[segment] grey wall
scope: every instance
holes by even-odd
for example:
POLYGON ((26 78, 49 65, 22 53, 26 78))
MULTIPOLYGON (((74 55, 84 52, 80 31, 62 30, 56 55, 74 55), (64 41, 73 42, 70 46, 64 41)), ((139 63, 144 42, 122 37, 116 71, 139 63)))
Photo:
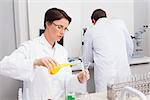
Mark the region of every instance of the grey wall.
MULTIPOLYGON (((14 23, 13 4, 13 0, 0 0, 0 60, 5 56, 10 54, 16 47, 15 36, 15 28, 14 23)), ((17 91, 20 84, 20 82, 19 81, 8 78, 9 77, 0 76, 0 100, 17 100, 17 91)))
POLYGON ((12 1, 14 0, 0 0, 0 60, 4 55, 8 55, 11 51, 15 49, 16 45, 15 47, 15 34, 14 29, 13 14, 13 3, 12 1))

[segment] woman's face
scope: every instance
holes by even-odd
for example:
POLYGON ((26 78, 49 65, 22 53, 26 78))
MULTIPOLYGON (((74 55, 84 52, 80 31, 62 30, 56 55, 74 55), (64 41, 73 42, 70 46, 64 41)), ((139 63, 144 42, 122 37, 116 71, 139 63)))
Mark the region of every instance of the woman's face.
POLYGON ((53 41, 60 41, 61 39, 64 35, 65 31, 69 30, 67 28, 69 24, 69 21, 67 19, 63 18, 62 19, 53 21, 52 23, 47 24, 47 27, 49 35, 53 41))

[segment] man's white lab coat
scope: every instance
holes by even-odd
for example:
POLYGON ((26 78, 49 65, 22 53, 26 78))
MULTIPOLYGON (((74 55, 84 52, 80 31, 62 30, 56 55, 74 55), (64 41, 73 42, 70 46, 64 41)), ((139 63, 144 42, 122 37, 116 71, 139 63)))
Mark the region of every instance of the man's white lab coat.
POLYGON ((42 36, 30 41, 24 43, 16 50, 9 56, 4 57, 4 58, 0 63, 0 74, 3 75, 14 78, 14 79, 23 80, 23 100, 45 100, 49 98, 54 100, 58 97, 60 96, 67 91, 68 92, 74 92, 72 91, 80 92, 80 87, 84 86, 82 85, 84 84, 80 84, 76 76, 77 75, 72 75, 72 71, 70 67, 66 67, 61 69, 59 72, 54 75, 49 74, 47 68, 43 67, 41 67, 33 68, 33 61, 38 58, 46 57, 50 57, 56 60, 59 64, 68 63, 68 57, 67 52, 64 48, 64 47, 56 43, 54 47, 55 48, 52 48, 45 38, 43 34, 42 36))
POLYGON ((132 55, 133 49, 133 45, 132 40, 123 21, 115 19, 114 20, 105 18, 100 18, 93 27, 86 32, 84 38, 83 58, 83 61, 86 63, 94 61, 94 72, 95 80, 96 92, 98 92, 106 90, 107 84, 110 84, 118 81, 122 82, 125 78, 126 80, 130 74, 130 68, 128 62, 128 55, 132 55))

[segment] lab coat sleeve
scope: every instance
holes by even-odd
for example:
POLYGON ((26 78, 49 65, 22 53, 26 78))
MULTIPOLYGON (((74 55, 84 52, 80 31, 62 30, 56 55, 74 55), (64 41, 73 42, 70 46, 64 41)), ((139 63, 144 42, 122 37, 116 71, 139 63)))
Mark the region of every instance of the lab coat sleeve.
POLYGON ((83 59, 83 62, 87 64, 88 63, 90 62, 91 64, 93 61, 93 52, 92 39, 91 31, 87 31, 85 34, 84 38, 83 39, 84 43, 83 48, 83 57, 82 55, 83 59))
POLYGON ((123 24, 124 28, 123 27, 124 31, 124 34, 126 42, 126 48, 128 56, 129 57, 131 57, 132 56, 134 47, 133 42, 131 36, 128 31, 125 25, 125 23, 123 23, 124 25, 123 24))
POLYGON ((0 63, 0 74, 6 76, 16 79, 21 80, 32 80, 33 76, 33 72, 32 74, 33 68, 33 61, 29 59, 27 59, 27 54, 29 50, 29 49, 26 45, 22 45, 17 49, 9 56, 4 57, 0 63))

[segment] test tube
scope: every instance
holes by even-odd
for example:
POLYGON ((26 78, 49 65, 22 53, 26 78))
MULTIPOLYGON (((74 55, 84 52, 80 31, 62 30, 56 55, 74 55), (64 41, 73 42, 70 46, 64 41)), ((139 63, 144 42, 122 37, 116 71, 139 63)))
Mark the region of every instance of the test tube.
POLYGON ((85 63, 84 66, 87 70, 90 66, 92 64, 89 62, 87 63, 85 63))

